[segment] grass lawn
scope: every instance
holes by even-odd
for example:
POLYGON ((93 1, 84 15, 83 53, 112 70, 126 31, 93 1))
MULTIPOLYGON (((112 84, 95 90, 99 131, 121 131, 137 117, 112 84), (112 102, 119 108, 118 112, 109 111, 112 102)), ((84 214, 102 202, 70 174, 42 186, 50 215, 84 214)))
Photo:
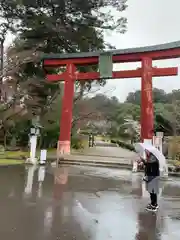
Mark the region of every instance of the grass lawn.
MULTIPOLYGON (((23 159, 28 158, 30 154, 29 153, 28 151, 5 151, 3 154, 1 151, 0 155, 0 159, 4 159, 9 158, 17 159, 21 158, 23 159)), ((49 155, 56 154, 56 149, 49 149, 47 150, 49 155)), ((40 155, 40 150, 37 150, 37 157, 41 156, 40 155)))
MULTIPOLYGON (((12 158, 15 159, 25 159, 29 157, 30 156, 29 152, 23 151, 5 151, 4 153, 0 153, 0 159, 12 158)), ((57 150, 55 149, 47 149, 47 158, 49 157, 56 156, 56 154, 57 150)), ((81 152, 85 149, 74 150, 76 149, 71 149, 72 152, 81 152)), ((37 150, 36 155, 36 157, 40 157, 40 150, 37 150)))
POLYGON ((0 159, 0 165, 17 165, 22 164, 25 162, 23 160, 9 159, 0 159))
POLYGON ((5 152, 0 154, 0 158, 6 157, 4 158, 8 157, 6 158, 10 157, 8 158, 14 158, 14 159, 22 157, 28 157, 29 155, 29 153, 28 152, 18 151, 5 151, 5 152))

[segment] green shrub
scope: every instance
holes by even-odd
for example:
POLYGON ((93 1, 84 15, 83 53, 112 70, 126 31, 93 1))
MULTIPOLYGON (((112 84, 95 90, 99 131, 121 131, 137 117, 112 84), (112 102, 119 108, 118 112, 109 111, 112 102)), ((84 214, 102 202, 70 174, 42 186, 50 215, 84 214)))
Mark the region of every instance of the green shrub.
POLYGON ((90 131, 86 130, 88 131, 84 130, 82 130, 81 129, 80 134, 87 135, 87 137, 90 133, 90 131))
POLYGON ((168 157, 172 159, 172 160, 176 160, 180 161, 180 137, 178 136, 174 137, 172 137, 168 139, 168 157))
POLYGON ((4 146, 2 145, 0 145, 0 154, 4 154, 5 150, 4 146))
POLYGON ((131 151, 135 151, 135 149, 133 145, 128 143, 117 140, 118 141, 112 140, 111 139, 111 143, 114 143, 119 145, 119 147, 121 147, 125 149, 127 149, 131 151))
POLYGON ((74 149, 78 150, 79 149, 83 149, 84 147, 82 139, 81 139, 78 137, 72 137, 71 140, 71 147, 74 149))

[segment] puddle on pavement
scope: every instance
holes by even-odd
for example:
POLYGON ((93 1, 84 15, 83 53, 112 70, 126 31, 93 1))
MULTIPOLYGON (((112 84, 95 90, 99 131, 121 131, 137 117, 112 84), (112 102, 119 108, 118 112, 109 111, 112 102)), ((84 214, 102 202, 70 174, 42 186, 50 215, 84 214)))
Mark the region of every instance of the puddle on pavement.
POLYGON ((99 240, 105 240, 109 239, 116 240, 122 239, 131 240, 159 240, 180 239, 180 181, 177 179, 163 183, 162 195, 160 201, 160 208, 157 214, 145 212, 144 208, 148 201, 148 196, 144 193, 142 183, 142 176, 137 174, 132 174, 129 171, 87 167, 64 167, 56 169, 41 167, 33 167, 13 166, 13 167, 0 167, 0 179, 1 183, 0 194, 1 203, 0 208, 0 239, 11 240, 43 240, 74 239, 82 240, 86 239, 99 240))

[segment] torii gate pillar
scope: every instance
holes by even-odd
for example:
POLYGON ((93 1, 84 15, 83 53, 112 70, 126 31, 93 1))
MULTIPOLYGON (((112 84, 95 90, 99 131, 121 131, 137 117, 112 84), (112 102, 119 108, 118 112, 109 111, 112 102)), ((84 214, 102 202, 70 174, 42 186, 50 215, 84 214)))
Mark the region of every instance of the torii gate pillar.
POLYGON ((67 63, 66 71, 64 74, 64 81, 65 79, 64 86, 64 92, 62 104, 62 111, 60 121, 60 132, 58 144, 57 149, 57 154, 58 156, 64 154, 70 154, 71 131, 72 123, 73 100, 74 94, 74 85, 75 79, 74 79, 76 68, 73 63, 69 63, 68 65, 67 63))
POLYGON ((152 75, 153 71, 152 66, 152 59, 147 57, 144 57, 142 60, 142 69, 141 88, 141 140, 147 139, 152 140, 154 131, 154 116, 153 103, 152 84, 152 75))

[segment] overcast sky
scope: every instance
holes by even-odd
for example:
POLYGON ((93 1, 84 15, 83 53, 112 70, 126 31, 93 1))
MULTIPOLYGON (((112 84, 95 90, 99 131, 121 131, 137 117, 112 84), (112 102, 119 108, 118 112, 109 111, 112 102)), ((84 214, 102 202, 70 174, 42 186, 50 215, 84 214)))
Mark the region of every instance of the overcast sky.
MULTIPOLYGON (((128 0, 128 8, 125 14, 128 20, 128 29, 127 33, 123 35, 114 33, 110 36, 106 36, 106 41, 108 41, 114 45, 118 48, 125 48, 136 47, 159 44, 174 41, 180 40, 180 0, 128 0)), ((121 79, 115 80, 111 79, 113 80, 109 80, 106 86, 102 91, 108 91, 108 89, 114 89, 107 94, 111 95, 116 95, 122 102, 126 97, 129 91, 134 91, 140 88, 140 79, 121 79)), ((153 85, 155 87, 161 88, 168 92, 173 91, 171 90, 180 88, 180 76, 175 77, 163 77, 158 79, 154 78, 153 85)), ((154 65, 163 67, 180 66, 180 59, 171 60, 155 61, 154 65)), ((123 64, 115 67, 115 69, 130 69, 134 69, 141 65, 129 64, 127 65, 123 64)))
MULTIPOLYGON (((128 29, 127 33, 123 35, 115 33, 105 36, 106 40, 119 49, 152 45, 170 42, 180 40, 180 0, 128 0, 128 8, 125 14, 128 20, 128 29)), ((101 91, 106 93, 111 96, 115 95, 120 99, 118 100, 124 101, 129 91, 134 91, 140 88, 140 79, 114 79, 109 80, 107 84, 101 91)), ((154 78, 153 84, 155 88, 156 87, 161 88, 168 92, 172 91, 174 89, 180 89, 180 76, 175 77, 163 77, 158 79, 154 78)), ((163 67, 180 66, 180 59, 173 60, 168 60, 158 61, 154 62, 154 65, 163 67)), ((130 63, 128 64, 123 64, 113 67, 116 69, 134 69, 140 66, 140 65, 130 63)), ((6 45, 13 39, 9 36, 6 45)))

